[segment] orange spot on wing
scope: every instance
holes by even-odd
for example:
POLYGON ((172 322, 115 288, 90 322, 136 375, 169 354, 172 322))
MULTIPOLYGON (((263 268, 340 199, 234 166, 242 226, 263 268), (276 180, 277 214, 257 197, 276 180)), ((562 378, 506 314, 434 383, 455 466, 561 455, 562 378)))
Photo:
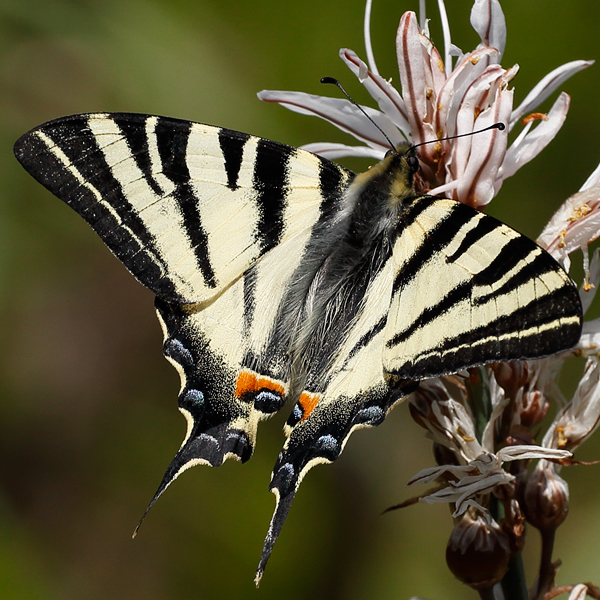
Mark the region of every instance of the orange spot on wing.
POLYGON ((277 393, 283 396, 285 391, 282 383, 265 376, 261 376, 254 372, 249 370, 242 370, 238 376, 236 386, 236 397, 240 398, 249 392, 257 392, 263 389, 267 389, 277 393))
POLYGON ((302 421, 306 420, 314 409, 318 403, 320 399, 319 395, 314 394, 304 391, 301 395, 298 401, 303 410, 303 414, 301 420, 302 421))

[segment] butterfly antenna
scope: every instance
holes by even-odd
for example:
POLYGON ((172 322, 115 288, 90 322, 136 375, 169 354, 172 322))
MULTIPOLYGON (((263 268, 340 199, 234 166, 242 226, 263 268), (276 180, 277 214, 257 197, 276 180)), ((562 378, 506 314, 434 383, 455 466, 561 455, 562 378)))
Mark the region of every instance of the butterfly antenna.
POLYGON ((505 124, 501 122, 498 122, 480 130, 457 135, 445 137, 433 140, 422 142, 418 144, 412 146, 413 150, 421 146, 426 144, 444 141, 474 135, 493 129, 497 129, 502 131, 506 128, 505 124))
POLYGON ((332 77, 324 77, 319 81, 324 84, 331 84, 336 85, 349 101, 361 111, 367 119, 369 121, 374 125, 385 138, 389 144, 391 149, 396 150, 395 146, 386 133, 382 129, 366 112, 346 91, 340 82, 336 79, 332 77))

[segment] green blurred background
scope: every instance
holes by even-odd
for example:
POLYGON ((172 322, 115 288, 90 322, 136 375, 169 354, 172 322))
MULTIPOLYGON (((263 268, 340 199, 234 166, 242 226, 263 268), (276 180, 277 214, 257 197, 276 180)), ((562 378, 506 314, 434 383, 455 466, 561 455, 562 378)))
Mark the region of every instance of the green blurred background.
MULTIPOLYGON (((261 426, 256 454, 248 464, 228 463, 219 469, 197 468, 185 473, 153 508, 135 542, 129 537, 183 436, 186 424, 176 409, 178 377, 161 355, 161 334, 153 311, 152 294, 138 285, 76 214, 37 185, 13 159, 11 148, 17 137, 40 122, 65 114, 92 111, 131 111, 161 114, 221 125, 297 145, 314 141, 350 141, 327 124, 257 101, 255 93, 264 88, 334 94, 317 83, 324 74, 339 77, 359 102, 370 100, 338 57, 339 47, 351 47, 363 57, 363 0, 253 0, 0 0, 0 443, 0 596, 3 600, 58 599, 191 599, 250 598, 407 599, 413 595, 442 600, 476 597, 447 573, 443 551, 452 526, 447 507, 419 505, 379 517, 381 510, 410 496, 403 483, 418 470, 432 464, 430 444, 401 405, 379 429, 356 433, 336 465, 314 469, 303 484, 258 592, 251 583, 275 500, 267 491, 270 472, 282 443, 283 414, 261 426)), ((575 192, 600 161, 598 103, 600 65, 595 65, 561 86, 573 99, 568 120, 550 148, 506 183, 489 211, 534 238, 565 197, 575 192)), ((542 76, 563 62, 579 58, 598 59, 598 0, 503 1, 509 38, 503 65, 521 64, 515 84, 517 104, 542 76)), ((562 472, 571 484, 571 516, 558 534, 556 555, 565 561, 557 581, 565 584, 597 578, 600 571, 600 467, 575 467, 562 472)), ((376 0, 373 12, 373 45, 381 74, 398 82, 393 39, 402 11, 418 9, 417 0, 376 0)), ((471 1, 447 1, 454 42, 467 52, 479 42, 468 21, 471 1)), ((539 546, 537 532, 528 532, 528 573, 533 573, 539 546)), ((592 460, 600 457, 598 439, 585 445, 577 458, 592 460)), ((434 40, 442 45, 437 8, 429 1, 434 40)), ((368 162, 345 163, 362 170, 368 162)), ((540 108, 547 111, 556 94, 540 108)), ((564 384, 572 389, 573 375, 564 384)))

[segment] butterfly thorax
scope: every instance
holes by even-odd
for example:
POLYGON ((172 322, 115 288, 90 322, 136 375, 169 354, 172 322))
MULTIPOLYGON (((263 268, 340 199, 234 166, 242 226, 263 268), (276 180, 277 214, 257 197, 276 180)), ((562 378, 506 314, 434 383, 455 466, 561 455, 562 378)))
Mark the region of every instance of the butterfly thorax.
POLYGON ((411 150, 392 152, 380 162, 355 178, 346 191, 346 203, 341 213, 335 236, 326 232, 320 237, 315 252, 322 258, 314 272, 305 278, 312 283, 303 291, 302 310, 295 315, 297 336, 291 341, 292 368, 289 397, 293 400, 305 389, 317 392, 316 385, 325 385, 325 381, 311 381, 310 373, 326 371, 361 312, 368 287, 391 256, 394 236, 405 210, 416 197, 412 183, 414 172, 414 161, 410 161, 411 150))

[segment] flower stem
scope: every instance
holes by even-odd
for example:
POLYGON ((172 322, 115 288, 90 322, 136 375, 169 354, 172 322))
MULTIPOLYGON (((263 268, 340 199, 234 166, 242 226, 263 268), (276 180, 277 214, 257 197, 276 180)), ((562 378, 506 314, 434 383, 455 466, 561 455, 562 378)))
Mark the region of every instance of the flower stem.
POLYGON ((483 366, 471 371, 471 377, 465 382, 468 390, 468 398, 470 399, 477 439, 481 442, 485 427, 489 420, 492 411, 491 400, 489 390, 489 377, 487 372, 483 366))
MULTIPOLYGON (((500 583, 504 597, 508 600, 528 600, 529 597, 521 552, 516 552, 510 555, 509 561, 508 570, 500 583)), ((500 523, 504 515, 504 506, 493 494, 490 499, 490 511, 495 521, 500 523)))
POLYGON ((518 552, 511 555, 509 562, 509 567, 507 572, 501 582, 501 586, 503 591, 504 597, 511 600, 527 600, 529 598, 521 552, 518 552))
POLYGON ((483 600, 495 600, 494 588, 492 586, 488 588, 478 590, 479 592, 480 598, 483 600))
POLYGON ((553 553, 556 529, 552 528, 547 528, 540 531, 542 540, 542 550, 537 588, 532 596, 535 600, 543 598, 546 593, 553 587, 556 570, 552 562, 552 557, 553 553))

